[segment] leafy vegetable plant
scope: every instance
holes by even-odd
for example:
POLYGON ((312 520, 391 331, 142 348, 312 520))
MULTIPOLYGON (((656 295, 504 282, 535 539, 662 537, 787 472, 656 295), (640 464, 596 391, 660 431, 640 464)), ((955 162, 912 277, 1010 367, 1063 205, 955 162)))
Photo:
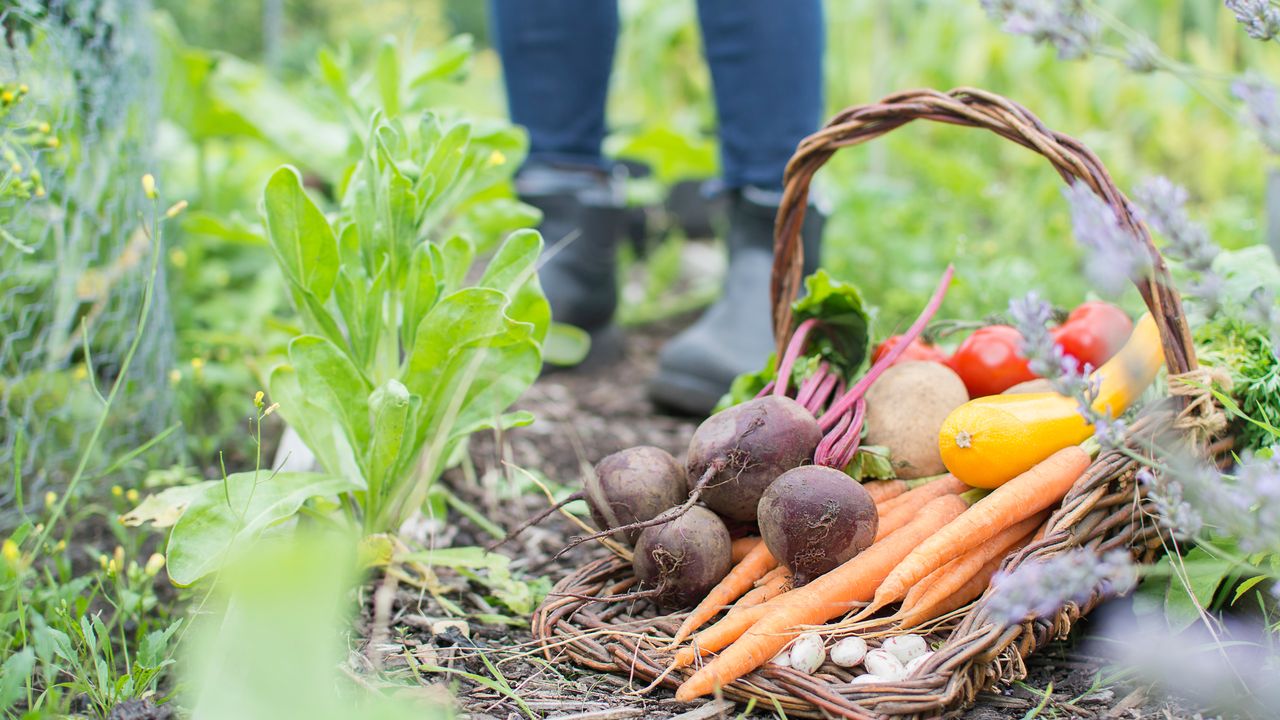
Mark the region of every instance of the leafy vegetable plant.
MULTIPOLYGON (((521 138, 508 128, 486 134, 464 122, 448 123, 429 115, 414 123, 374 116, 363 156, 344 179, 340 208, 329 216, 308 195, 299 172, 286 165, 267 182, 262 207, 269 240, 302 325, 288 345, 287 362, 270 373, 269 392, 280 411, 315 454, 324 472, 271 474, 261 471, 236 474, 204 487, 174 527, 168 548, 172 580, 186 585, 215 570, 227 548, 296 514, 311 497, 340 495, 346 516, 368 534, 394 531, 424 502, 432 483, 457 457, 468 435, 480 429, 528 424, 530 415, 505 411, 535 379, 541 367, 541 347, 550 323, 550 311, 534 270, 543 243, 536 231, 514 231, 498 247, 484 269, 476 268, 474 239, 452 231, 452 222, 475 208, 477 195, 510 175, 507 152, 521 150, 521 138)), ((500 235, 511 228, 491 225, 487 231, 500 235)))

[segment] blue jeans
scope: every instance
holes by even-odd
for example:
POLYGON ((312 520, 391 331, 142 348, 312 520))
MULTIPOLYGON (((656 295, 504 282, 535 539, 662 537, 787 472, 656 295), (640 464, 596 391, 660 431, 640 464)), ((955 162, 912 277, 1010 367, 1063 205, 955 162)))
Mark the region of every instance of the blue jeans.
MULTIPOLYGON (((780 190, 784 167, 800 140, 818 128, 823 110, 821 61, 824 47, 824 29, 821 0, 698 0, 698 13, 716 101, 723 181, 727 187, 753 186, 780 190)), ((491 0, 493 36, 503 62, 510 115, 514 122, 527 128, 530 136, 530 163, 602 165, 601 144, 606 131, 605 105, 619 22, 616 3, 611 0, 491 0)))

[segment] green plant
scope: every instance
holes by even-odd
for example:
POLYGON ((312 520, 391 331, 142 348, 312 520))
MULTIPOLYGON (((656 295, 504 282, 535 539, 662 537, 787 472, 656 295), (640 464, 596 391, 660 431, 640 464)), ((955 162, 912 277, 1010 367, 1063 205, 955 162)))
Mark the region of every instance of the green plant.
MULTIPOLYGON (((453 223, 483 201, 483 191, 510 175, 508 158, 522 152, 520 136, 510 129, 486 131, 461 122, 447 123, 429 114, 414 124, 374 116, 362 158, 347 176, 337 214, 328 218, 307 194, 295 169, 283 167, 269 180, 262 200, 267 234, 302 323, 288 346, 288 362, 270 373, 271 400, 317 456, 324 473, 232 474, 222 483, 207 484, 175 526, 169 541, 170 577, 187 585, 215 569, 225 549, 296 513, 309 497, 342 494, 345 514, 367 534, 393 531, 422 506, 433 481, 456 459, 468 435, 480 429, 528 424, 526 413, 504 414, 507 408, 533 381, 541 367, 541 346, 550 322, 550 312, 533 270, 542 242, 536 232, 518 231, 506 238, 474 282, 475 243, 453 229, 453 223)), ((509 228, 490 226, 495 235, 509 228)))

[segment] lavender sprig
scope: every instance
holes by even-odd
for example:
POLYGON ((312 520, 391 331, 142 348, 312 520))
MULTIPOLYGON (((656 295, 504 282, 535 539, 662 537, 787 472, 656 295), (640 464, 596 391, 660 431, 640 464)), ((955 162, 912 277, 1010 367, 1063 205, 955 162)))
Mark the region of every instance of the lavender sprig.
POLYGON ((1120 294, 1131 278, 1143 275, 1150 267, 1151 260, 1134 240, 1130 232, 1122 227, 1112 207, 1083 182, 1075 182, 1063 191, 1070 204, 1073 231, 1079 241, 1088 249, 1090 256, 1086 259, 1085 270, 1091 281, 1103 292, 1113 295, 1120 294))
POLYGON ((1004 31, 1014 34, 1027 36, 1039 43, 1048 43, 1056 48, 1060 59, 1078 59, 1086 56, 1096 47, 1101 30, 1100 20, 1088 12, 1082 0, 981 0, 981 4, 991 18, 1002 23, 1004 31))
POLYGON ((1142 219, 1167 239, 1164 250, 1167 257, 1177 262, 1192 275, 1184 289, 1188 298, 1195 301, 1197 313, 1204 317, 1210 317, 1220 309, 1224 280, 1213 268, 1213 263, 1221 249, 1211 240, 1205 227, 1191 219, 1186 210, 1187 190, 1162 176, 1146 179, 1136 188, 1135 197, 1142 219))
POLYGON ((1044 617, 1052 614, 1069 602, 1084 603, 1096 590, 1106 594, 1124 594, 1136 583, 1136 572, 1127 553, 1116 550, 1100 557, 1086 549, 1078 549, 1041 560, 1027 561, 1012 571, 997 573, 992 583, 994 589, 986 605, 995 618, 1010 624, 1020 623, 1031 617, 1044 617))
POLYGON ((1145 485, 1162 523, 1178 536, 1190 539, 1210 530, 1238 539, 1241 550, 1247 553, 1280 552, 1280 458, 1248 456, 1242 459, 1233 475, 1224 474, 1203 461, 1181 456, 1167 458, 1166 472, 1140 471, 1139 480, 1145 485))
POLYGON ((1112 448, 1123 446, 1127 429, 1126 423, 1094 408, 1099 395, 1101 378, 1093 375, 1094 368, 1088 364, 1081 365, 1076 359, 1066 354, 1061 346, 1054 341, 1049 329, 1053 314, 1051 306, 1032 291, 1023 298, 1013 298, 1009 304, 1009 313, 1015 328, 1023 335, 1021 350, 1033 372, 1050 382, 1056 392, 1076 400, 1078 413, 1094 428, 1095 436, 1104 447, 1112 448))
POLYGON ((1234 82, 1231 87, 1232 94, 1244 104, 1248 123, 1252 125, 1265 145, 1273 152, 1280 152, 1280 94, 1275 86, 1264 78, 1255 74, 1250 74, 1234 82))
POLYGON ((1273 6, 1269 0, 1225 0, 1225 6, 1234 13, 1236 20, 1244 26, 1248 35, 1255 39, 1264 41, 1273 39, 1280 35, 1280 10, 1273 6))

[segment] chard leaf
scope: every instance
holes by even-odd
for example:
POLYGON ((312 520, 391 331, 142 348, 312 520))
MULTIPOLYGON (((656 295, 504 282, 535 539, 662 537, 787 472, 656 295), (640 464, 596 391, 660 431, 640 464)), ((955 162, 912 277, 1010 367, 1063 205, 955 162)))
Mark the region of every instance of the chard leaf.
POLYGON ((834 279, 824 270, 820 269, 805 279, 806 294, 794 302, 792 307, 796 324, 810 318, 820 319, 822 330, 810 337, 808 355, 818 355, 825 359, 844 376, 850 377, 859 369, 866 357, 870 339, 869 334, 870 319, 859 291, 854 285, 834 279))
POLYGON ((228 476, 225 483, 215 483, 196 496, 172 529, 166 551, 166 565, 170 578, 177 586, 188 586, 216 571, 234 550, 270 527, 294 515, 308 499, 359 490, 364 487, 354 479, 317 473, 263 473, 239 473, 228 476))
POLYGON ((281 266, 290 282, 313 295, 321 303, 327 300, 334 284, 339 264, 339 256, 337 240, 326 218, 304 190, 298 170, 290 166, 283 166, 273 174, 265 188, 263 205, 269 239, 281 266))

